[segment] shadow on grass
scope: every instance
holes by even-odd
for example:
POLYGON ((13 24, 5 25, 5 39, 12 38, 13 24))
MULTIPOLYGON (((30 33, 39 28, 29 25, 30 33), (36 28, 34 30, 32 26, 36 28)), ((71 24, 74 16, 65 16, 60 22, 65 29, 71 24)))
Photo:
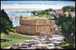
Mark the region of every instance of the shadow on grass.
POLYGON ((18 33, 24 35, 28 35, 33 36, 35 34, 27 33, 18 33))
POLYGON ((40 32, 32 33, 28 33, 26 32, 24 33, 16 32, 23 35, 35 36, 40 36, 41 33, 40 32))
POLYGON ((0 42, 4 42, 9 41, 11 40, 5 39, 0 39, 0 42))

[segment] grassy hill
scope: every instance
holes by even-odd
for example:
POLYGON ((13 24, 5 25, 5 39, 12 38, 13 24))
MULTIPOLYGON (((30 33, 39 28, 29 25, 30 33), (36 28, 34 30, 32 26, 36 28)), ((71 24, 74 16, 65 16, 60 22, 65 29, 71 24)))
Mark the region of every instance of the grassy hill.
POLYGON ((11 33, 11 31, 9 35, 7 35, 3 33, 1 33, 1 39, 6 39, 3 41, 1 41, 1 48, 5 48, 9 47, 14 44, 19 43, 23 43, 27 41, 25 40, 31 40, 32 39, 31 36, 23 35, 16 33, 11 33))

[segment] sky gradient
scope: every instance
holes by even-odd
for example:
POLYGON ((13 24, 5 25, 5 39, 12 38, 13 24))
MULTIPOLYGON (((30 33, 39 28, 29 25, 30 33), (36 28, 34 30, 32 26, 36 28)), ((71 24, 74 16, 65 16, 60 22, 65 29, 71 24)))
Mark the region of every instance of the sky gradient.
MULTIPOLYGON (((26 13, 28 11, 39 10, 43 10, 51 8, 54 9, 60 9, 64 6, 75 6, 75 2, 73 1, 2 1, 1 4, 1 9, 5 9, 5 10, 9 15, 10 16, 21 16, 19 15, 21 12, 23 15, 24 11, 26 13), (20 13, 18 14, 16 13, 20 13), (12 14, 11 15, 11 13, 12 13, 12 14)), ((30 14, 29 13, 29 15, 30 15, 30 14)))
POLYGON ((75 6, 75 2, 73 1, 1 1, 1 9, 4 9, 7 13, 9 17, 12 17, 13 24, 14 26, 19 25, 19 18, 15 18, 15 17, 24 16, 31 16, 32 14, 31 15, 30 11, 37 10, 43 10, 51 8, 54 9, 60 9, 64 6, 75 6))

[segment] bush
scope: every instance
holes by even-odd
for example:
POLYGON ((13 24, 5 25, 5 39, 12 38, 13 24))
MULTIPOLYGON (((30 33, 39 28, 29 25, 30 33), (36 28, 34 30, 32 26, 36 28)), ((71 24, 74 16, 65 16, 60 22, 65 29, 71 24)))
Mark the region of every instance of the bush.
POLYGON ((75 18, 70 17, 72 16, 66 17, 67 16, 64 17, 59 17, 57 20, 57 25, 60 26, 61 26, 63 35, 64 35, 67 42, 67 43, 71 44, 68 46, 71 47, 69 46, 74 47, 73 43, 74 45, 75 43, 74 44, 75 39, 74 36, 75 38, 75 32, 74 34, 75 28, 75 22, 74 24, 75 18))

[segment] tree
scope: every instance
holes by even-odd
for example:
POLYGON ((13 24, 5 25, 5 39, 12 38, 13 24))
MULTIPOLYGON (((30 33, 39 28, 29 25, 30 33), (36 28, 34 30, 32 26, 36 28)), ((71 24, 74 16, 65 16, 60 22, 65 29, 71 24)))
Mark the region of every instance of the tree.
POLYGON ((33 11, 31 12, 34 16, 38 16, 38 12, 37 11, 33 11))
POLYGON ((1 11, 0 9, 0 32, 5 32, 3 33, 8 34, 9 31, 11 31, 10 27, 11 29, 12 27, 12 23, 7 14, 4 10, 3 8, 1 11))
POLYGON ((61 26, 63 35, 65 36, 67 43, 68 41, 71 45, 72 43, 72 48, 74 43, 75 44, 74 42, 75 40, 75 22, 74 24, 75 20, 75 16, 73 19, 71 16, 67 17, 63 16, 65 17, 59 17, 57 20, 57 25, 60 26, 61 26))
POLYGON ((75 7, 73 6, 65 6, 62 8, 64 12, 67 11, 75 11, 75 7))
POLYGON ((54 10, 50 9, 46 9, 46 10, 34 11, 32 11, 32 14, 36 16, 42 17, 45 16, 49 18, 52 16, 52 14, 50 17, 50 13, 49 12, 54 10))

